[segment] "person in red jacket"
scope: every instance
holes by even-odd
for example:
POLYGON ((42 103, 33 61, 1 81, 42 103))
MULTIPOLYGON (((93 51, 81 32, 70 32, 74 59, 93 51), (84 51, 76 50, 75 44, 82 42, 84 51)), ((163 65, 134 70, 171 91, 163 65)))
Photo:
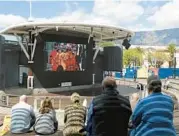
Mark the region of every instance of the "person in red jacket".
POLYGON ((49 62, 52 66, 52 71, 56 71, 58 67, 58 64, 56 62, 56 57, 58 53, 58 44, 56 43, 54 44, 54 48, 50 53, 50 57, 49 62))

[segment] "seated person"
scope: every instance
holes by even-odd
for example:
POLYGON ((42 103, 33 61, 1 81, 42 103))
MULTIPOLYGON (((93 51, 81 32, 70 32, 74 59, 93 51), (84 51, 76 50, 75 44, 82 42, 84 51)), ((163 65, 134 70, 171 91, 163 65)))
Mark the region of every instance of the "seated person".
POLYGON ((129 100, 125 97, 120 94, 117 89, 117 85, 115 79, 112 77, 105 77, 102 83, 103 91, 99 96, 94 97, 89 107, 87 119, 87 124, 86 128, 85 128, 88 133, 88 136, 127 136, 128 134, 128 127, 129 119, 132 113, 131 106, 129 100))
POLYGON ((149 77, 147 81, 148 89, 149 96, 139 101, 132 115, 132 121, 133 127, 130 136, 176 136, 176 133, 173 122, 173 116, 174 104, 172 98, 169 96, 162 94, 162 83, 158 76, 153 75, 149 77))
POLYGON ((86 109, 80 102, 80 95, 76 93, 73 93, 71 97, 72 104, 67 106, 65 109, 65 113, 64 117, 65 117, 64 119, 65 127, 63 131, 64 136, 81 136, 84 134, 79 132, 79 131, 84 128, 85 124, 86 113, 86 109))
POLYGON ((52 104, 51 100, 47 97, 46 97, 42 104, 41 109, 40 107, 39 111, 36 116, 36 121, 34 126, 34 130, 36 134, 43 135, 48 135, 53 134, 57 131, 58 127, 58 122, 56 118, 56 113, 52 105, 52 104))
POLYGON ((27 97, 24 95, 23 94, 20 98, 19 103, 18 103, 12 107, 11 114, 11 129, 10 127, 11 133, 18 133, 16 134, 24 133, 28 132, 33 125, 34 125, 35 121, 35 116, 33 108, 28 104, 27 103, 27 97))

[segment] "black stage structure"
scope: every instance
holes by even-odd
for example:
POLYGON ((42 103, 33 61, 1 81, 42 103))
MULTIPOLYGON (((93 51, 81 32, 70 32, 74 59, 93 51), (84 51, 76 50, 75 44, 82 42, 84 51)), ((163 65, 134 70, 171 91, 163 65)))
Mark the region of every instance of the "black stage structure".
POLYGON ((10 87, 5 85, 8 80, 2 77, 7 74, 7 67, 11 67, 10 73, 17 73, 12 76, 18 78, 18 85, 21 86, 26 87, 29 89, 45 88, 49 92, 63 93, 65 91, 75 91, 79 90, 88 91, 92 94, 97 90, 99 90, 101 82, 103 78, 103 71, 122 71, 122 47, 105 47, 104 49, 98 46, 98 43, 102 41, 123 40, 133 35, 133 32, 120 28, 101 26, 80 24, 62 23, 47 23, 27 22, 29 23, 20 24, 15 26, 9 27, 1 32, 0 33, 8 35, 13 35, 17 40, 16 44, 20 46, 15 45, 14 51, 10 49, 10 55, 3 55, 7 54, 5 48, 13 48, 6 43, 1 35, 1 49, 0 47, 1 55, 1 59, 0 63, 1 67, 1 90, 10 87), (63 51, 65 47, 65 53, 70 49, 65 46, 70 45, 71 53, 74 45, 74 50, 77 57, 78 55, 77 46, 84 49, 83 51, 86 57, 80 57, 80 62, 78 65, 78 70, 64 70, 65 66, 63 67, 61 71, 58 71, 59 66, 56 71, 53 69, 53 65, 50 65, 50 71, 47 67, 52 60, 53 62, 52 56, 48 54, 53 54, 53 50, 48 51, 51 47, 51 43, 53 43, 53 48, 57 49, 57 42, 58 44, 58 52, 60 52, 60 57, 62 58, 63 51), (4 56, 12 56, 7 59, 12 61, 14 65, 10 65, 4 56), (17 59, 14 59, 16 55, 17 59))

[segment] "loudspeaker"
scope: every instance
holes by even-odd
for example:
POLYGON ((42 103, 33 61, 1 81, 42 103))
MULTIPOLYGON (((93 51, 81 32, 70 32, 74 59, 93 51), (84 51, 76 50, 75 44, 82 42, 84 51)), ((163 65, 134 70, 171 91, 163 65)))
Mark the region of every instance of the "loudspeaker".
POLYGON ((123 58, 122 51, 121 47, 117 46, 113 46, 109 47, 104 47, 104 61, 103 59, 104 69, 106 71, 116 71, 121 72, 122 70, 122 68, 123 64, 122 66, 123 60, 122 62, 123 58))
POLYGON ((126 49, 128 50, 130 48, 131 44, 130 44, 128 39, 124 39, 122 44, 125 48, 126 49))

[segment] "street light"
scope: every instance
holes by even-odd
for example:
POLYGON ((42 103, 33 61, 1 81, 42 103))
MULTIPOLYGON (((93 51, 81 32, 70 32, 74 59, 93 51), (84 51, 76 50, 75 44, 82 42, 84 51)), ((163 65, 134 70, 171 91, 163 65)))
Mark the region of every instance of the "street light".
POLYGON ((175 48, 174 57, 174 61, 173 59, 174 63, 174 67, 173 78, 176 78, 176 50, 175 48))

